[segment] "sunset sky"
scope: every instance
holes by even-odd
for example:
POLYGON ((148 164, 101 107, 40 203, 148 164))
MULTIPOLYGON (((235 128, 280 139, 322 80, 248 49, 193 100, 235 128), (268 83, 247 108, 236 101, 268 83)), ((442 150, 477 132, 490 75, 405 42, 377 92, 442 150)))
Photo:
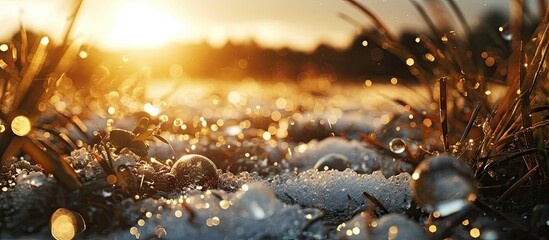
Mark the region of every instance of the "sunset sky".
MULTIPOLYGON (((75 37, 104 48, 117 48, 126 47, 135 48, 155 46, 171 41, 186 42, 195 42, 205 40, 215 46, 223 46, 228 39, 235 42, 247 41, 253 39, 264 46, 277 48, 287 46, 303 50, 312 50, 320 43, 328 43, 338 47, 345 47, 357 32, 357 27, 339 18, 338 13, 344 13, 368 26, 372 23, 356 9, 343 1, 337 0, 278 0, 274 1, 260 0, 204 0, 198 1, 176 0, 142 0, 138 1, 120 0, 88 0, 83 3, 75 28, 75 37)), ((0 5, 0 20, 3 24, 0 34, 0 42, 5 41, 17 31, 20 19, 31 30, 48 34, 55 40, 60 38, 75 1, 63 0, 1 0, 0 5)), ((396 32, 406 28, 417 29, 426 28, 424 23, 409 1, 405 0, 364 0, 360 2, 370 8, 396 32)), ((489 10, 495 9, 508 12, 509 1, 499 0, 466 0, 457 2, 464 11, 471 25, 478 24, 479 16, 489 10)), ((422 5, 429 1, 419 1, 422 5)))

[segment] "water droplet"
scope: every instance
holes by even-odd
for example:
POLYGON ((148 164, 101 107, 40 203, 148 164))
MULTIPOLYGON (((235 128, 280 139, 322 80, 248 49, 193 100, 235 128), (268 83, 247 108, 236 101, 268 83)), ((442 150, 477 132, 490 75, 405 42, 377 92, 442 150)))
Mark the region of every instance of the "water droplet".
POLYGON ((416 169, 413 175, 412 188, 417 202, 431 212, 437 211, 443 217, 459 211, 476 199, 476 194, 477 188, 470 168, 462 161, 450 155, 438 155, 422 161, 416 169))
POLYGON ((549 204, 541 204, 536 206, 535 206, 532 211, 531 224, 536 230, 539 236, 548 236, 549 234, 549 204))
POLYGON ((313 168, 318 170, 319 171, 330 170, 330 169, 342 171, 350 167, 350 160, 344 155, 335 153, 331 153, 324 156, 317 161, 313 168))
POLYGON ((361 213, 345 223, 340 224, 337 228, 340 237, 344 239, 426 239, 423 229, 414 221, 403 215, 395 214, 389 214, 375 220, 368 224, 365 221, 366 217, 365 213, 361 213), (365 230, 364 226, 371 225, 371 228, 365 230))
POLYGON ((394 139, 390 141, 389 146, 390 150, 395 153, 399 154, 404 152, 406 148, 407 144, 406 143, 403 139, 399 138, 394 138, 394 139))
POLYGON ((511 32, 510 29, 509 24, 504 24, 504 25, 498 28, 498 32, 499 31, 501 36, 504 40, 508 41, 512 40, 513 37, 511 32))
POLYGON ((173 174, 178 181, 181 187, 185 188, 189 187, 193 188, 202 187, 202 190, 212 189, 217 187, 218 180, 219 178, 216 165, 209 159, 201 155, 195 154, 189 154, 182 157, 175 162, 171 170, 171 174, 173 174))
POLYGON ((79 213, 63 208, 58 208, 52 215, 50 219, 51 233, 54 238, 59 240, 72 239, 79 233, 83 232, 87 228, 83 218, 79 213))

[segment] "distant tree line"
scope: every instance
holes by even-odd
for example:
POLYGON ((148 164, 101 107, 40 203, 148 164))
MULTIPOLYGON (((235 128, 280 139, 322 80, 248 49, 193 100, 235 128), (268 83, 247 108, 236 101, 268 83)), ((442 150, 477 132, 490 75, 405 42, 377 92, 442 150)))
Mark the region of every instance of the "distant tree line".
MULTIPOLYGON (((321 45, 311 52, 296 51, 288 48, 272 49, 263 48, 253 41, 243 44, 234 44, 230 42, 220 48, 215 48, 204 42, 195 44, 169 44, 160 48, 112 52, 108 52, 95 48, 86 46, 82 49, 87 53, 86 57, 76 61, 70 76, 81 81, 86 82, 98 66, 105 66, 113 73, 130 73, 148 66, 152 77, 163 78, 180 77, 229 79, 240 79, 248 77, 264 80, 297 80, 305 75, 312 78, 322 76, 341 81, 363 81, 367 79, 384 79, 388 82, 391 77, 407 80, 413 79, 405 65, 405 61, 396 57, 370 38, 377 30, 369 28, 357 35, 346 49, 338 49, 328 45, 321 45)), ((505 16, 496 12, 491 12, 482 18, 472 32, 472 38, 479 55, 483 53, 483 58, 492 57, 495 62, 485 65, 487 72, 495 71, 497 64, 510 54, 509 43, 499 28, 508 23, 505 16)), ((418 33, 404 30, 400 35, 398 41, 409 49, 416 59, 415 64, 420 64, 426 69, 436 68, 436 62, 429 61, 428 50, 416 41, 418 33)), ((525 35, 529 37, 535 26, 524 27, 525 35)), ((433 41, 437 46, 442 47, 442 41, 433 41)), ((440 40, 440 36, 430 36, 431 39, 440 40)))

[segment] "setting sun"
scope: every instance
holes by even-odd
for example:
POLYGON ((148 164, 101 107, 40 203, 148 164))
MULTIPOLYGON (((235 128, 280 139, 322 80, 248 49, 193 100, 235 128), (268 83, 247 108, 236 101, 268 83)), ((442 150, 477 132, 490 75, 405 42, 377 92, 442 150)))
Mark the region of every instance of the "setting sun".
POLYGON ((117 14, 116 21, 113 26, 110 36, 110 43, 114 45, 128 47, 140 47, 157 46, 165 43, 174 37, 175 33, 182 32, 182 24, 178 22, 175 18, 168 13, 146 3, 129 3, 121 7, 117 14))

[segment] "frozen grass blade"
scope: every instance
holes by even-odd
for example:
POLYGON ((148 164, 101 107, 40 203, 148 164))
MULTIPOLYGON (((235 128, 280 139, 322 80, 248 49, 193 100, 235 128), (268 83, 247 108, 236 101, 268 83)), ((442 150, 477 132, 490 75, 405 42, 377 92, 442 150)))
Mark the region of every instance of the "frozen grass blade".
POLYGON ((34 142, 29 138, 25 137, 26 138, 17 138, 16 141, 21 141, 21 148, 25 153, 29 154, 32 158, 34 160, 42 166, 46 172, 53 174, 58 181, 69 191, 75 190, 81 187, 82 183, 80 182, 79 177, 71 167, 68 162, 63 159, 59 158, 60 154, 56 152, 52 149, 48 147, 42 146, 46 149, 41 149, 38 143, 34 142))
POLYGON ((465 141, 474 123, 475 119, 476 119, 481 108, 481 105, 479 104, 478 103, 473 111, 463 134, 459 141, 460 144, 463 144, 465 141))
MULTIPOLYGON (((519 71, 520 76, 521 104, 521 112, 522 128, 528 128, 532 126, 531 110, 530 103, 531 88, 529 86, 530 84, 534 85, 535 77, 531 82, 526 79, 526 73, 525 56, 523 56, 520 60, 521 69, 519 71), (525 67, 522 68, 523 64, 525 67)), ((527 155, 523 158, 529 171, 529 172, 518 181, 505 192, 501 197, 497 199, 496 203, 498 204, 529 178, 532 184, 537 184, 538 179, 534 174, 539 166, 539 161, 537 161, 536 156, 527 155)), ((529 148, 535 146, 534 139, 532 131, 528 131, 524 133, 524 141, 525 148, 529 148)), ((522 49, 522 43, 521 46, 522 49)))
POLYGON ((439 99, 440 119, 441 125, 442 139, 444 148, 444 152, 448 152, 449 150, 448 135, 448 125, 447 104, 447 100, 446 81, 446 77, 442 77, 441 79, 440 77, 440 92, 439 99))
MULTIPOLYGON (((33 57, 28 67, 23 75, 22 79, 17 87, 16 92, 15 99, 12 105, 12 109, 19 109, 20 104, 27 95, 32 82, 41 70, 44 63, 46 59, 47 53, 47 49, 49 42, 49 38, 43 37, 38 44, 35 51, 33 51, 33 57)), ((25 109, 28 115, 32 110, 30 109, 25 109)))
POLYGON ((371 195, 366 192, 362 192, 362 195, 365 197, 379 208, 382 212, 382 214, 386 214, 390 212, 387 209, 378 199, 371 195))
MULTIPOLYGON (((115 172, 112 168, 105 160, 102 156, 95 152, 93 152, 92 155, 94 158, 100 165, 105 172, 110 175, 111 174, 115 174, 115 172)), ((101 151, 101 149, 98 150, 101 151)))
POLYGON ((75 129, 84 137, 86 141, 89 140, 87 134, 88 129, 79 117, 75 115, 71 117, 70 117, 65 114, 58 111, 57 112, 62 119, 67 123, 70 123, 75 126, 75 129))
POLYGON ((518 228, 517 230, 519 230, 523 236, 527 239, 539 239, 539 237, 532 234, 530 230, 525 227, 521 224, 510 218, 501 213, 488 204, 484 202, 481 200, 477 199, 475 202, 475 206, 477 207, 489 215, 490 215, 495 218, 501 220, 503 220, 510 223, 514 226, 518 228))
MULTIPOLYGON (((518 158, 521 157, 531 154, 535 153, 539 150, 536 148, 532 148, 530 149, 526 149, 515 152, 509 153, 500 154, 491 156, 486 159, 493 158, 500 156, 507 156, 503 159, 499 160, 494 160, 487 164, 482 171, 478 174, 476 175, 481 176, 486 173, 490 170, 498 166, 499 165, 518 158)), ((549 149, 549 147, 545 147, 545 149, 549 149)))
POLYGON ((71 149, 75 149, 77 148, 75 143, 65 134, 49 126, 39 126, 35 128, 45 131, 49 133, 56 139, 63 143, 71 149))
POLYGON ((531 169, 508 189, 496 200, 495 204, 498 205, 512 193, 516 190, 523 184, 533 176, 539 168, 539 164, 531 169))

